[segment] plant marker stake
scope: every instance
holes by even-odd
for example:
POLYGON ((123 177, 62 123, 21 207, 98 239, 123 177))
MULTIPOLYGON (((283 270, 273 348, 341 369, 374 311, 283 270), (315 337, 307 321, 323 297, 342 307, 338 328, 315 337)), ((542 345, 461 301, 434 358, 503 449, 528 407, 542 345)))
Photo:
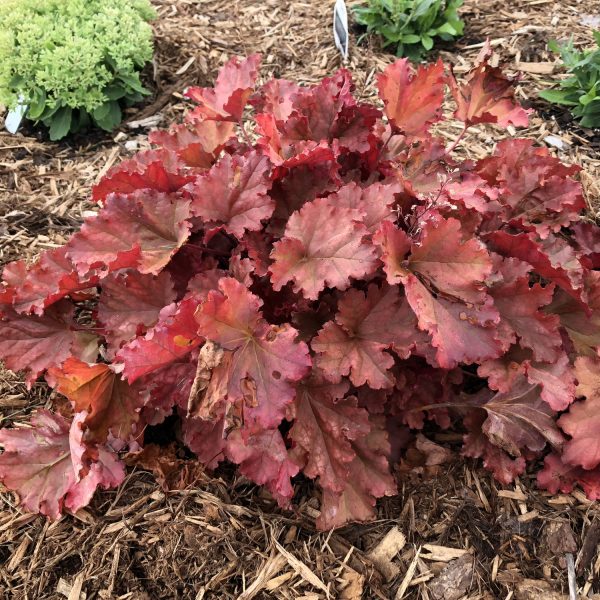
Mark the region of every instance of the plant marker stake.
POLYGON ((21 94, 19 97, 18 104, 15 108, 9 111, 6 117, 5 122, 5 128, 8 132, 15 135, 19 128, 23 118, 28 108, 28 105, 24 103, 24 98, 21 94))
POLYGON ((344 0, 336 0, 333 15, 333 32, 335 44, 342 55, 344 62, 346 62, 348 58, 348 24, 347 11, 344 0))

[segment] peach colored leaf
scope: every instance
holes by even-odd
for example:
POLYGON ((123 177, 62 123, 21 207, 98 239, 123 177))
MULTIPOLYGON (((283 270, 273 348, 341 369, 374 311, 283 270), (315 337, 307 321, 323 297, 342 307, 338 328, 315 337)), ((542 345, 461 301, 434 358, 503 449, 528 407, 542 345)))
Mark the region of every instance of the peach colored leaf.
POLYGON ((189 121, 196 118, 220 121, 232 121, 239 122, 242 117, 243 110, 253 90, 258 74, 261 58, 259 54, 255 54, 241 60, 237 57, 232 57, 221 69, 217 78, 214 88, 207 88, 191 87, 186 90, 185 96, 199 104, 187 117, 189 121))
POLYGON ((86 416, 81 425, 86 443, 105 443, 110 433, 116 438, 127 440, 134 430, 134 426, 139 420, 139 411, 143 403, 143 396, 139 390, 132 388, 106 364, 89 364, 74 358, 68 358, 59 369, 51 368, 48 375, 56 381, 56 390, 70 400, 76 412, 85 412, 86 416))
POLYGON ((374 246, 364 243, 363 238, 367 233, 367 229, 361 222, 361 213, 354 209, 336 207, 329 198, 322 198, 306 204, 291 216, 286 227, 284 237, 275 243, 271 257, 274 261, 271 267, 271 280, 275 289, 279 290, 289 281, 293 281, 295 291, 302 292, 308 299, 316 299, 320 291, 327 287, 346 289, 349 285, 351 277, 359 278, 372 273, 377 265, 374 246))
POLYGON ((499 320, 498 312, 489 304, 477 305, 449 301, 441 296, 435 297, 415 275, 409 274, 405 279, 405 292, 409 303, 417 316, 420 329, 428 331, 432 337, 432 344, 437 350, 436 357, 441 367, 449 369, 456 367, 460 363, 477 363, 498 357, 507 349, 506 344, 498 338, 497 324, 499 320))
POLYGON ((380 97, 385 105, 385 113, 393 125, 408 136, 421 137, 426 136, 430 125, 440 120, 446 80, 443 63, 439 59, 435 64, 424 66, 420 64, 415 74, 409 59, 403 58, 386 67, 382 74, 378 75, 377 83, 380 97))
MULTIPOLYGON (((150 142, 176 154, 183 163, 188 166, 204 169, 210 168, 214 163, 226 144, 234 135, 234 123, 226 121, 196 120, 174 125, 168 131, 162 130, 157 130, 150 132, 148 137, 150 142)), ((193 180, 193 176, 187 180, 193 180)))
POLYGON ((576 402, 570 406, 569 412, 560 417, 558 424, 571 438, 567 443, 563 452, 563 460, 569 464, 582 466, 586 470, 592 469, 600 464, 600 437, 598 433, 600 425, 600 357, 578 357, 575 362, 575 375, 578 381, 577 394, 584 397, 583 401, 576 402))
POLYGON ((103 326, 108 344, 109 353, 115 353, 124 342, 129 342, 135 337, 144 333, 150 327, 157 323, 161 309, 175 300, 175 293, 170 275, 165 271, 156 276, 148 274, 141 274, 133 270, 109 275, 102 280, 101 291, 98 301, 97 316, 99 323, 103 326))
POLYGON ((279 429, 263 430, 246 438, 239 430, 235 430, 228 436, 225 453, 230 460, 238 464, 240 473, 260 485, 265 485, 281 507, 289 507, 294 491, 290 479, 299 472, 299 467, 290 458, 279 429))
POLYGON ((426 278, 440 292, 470 303, 482 303, 486 301, 487 294, 484 282, 492 270, 492 262, 488 252, 483 244, 474 238, 464 242, 460 221, 450 218, 439 222, 429 221, 424 223, 418 244, 413 244, 406 268, 426 278))
POLYGON ((147 150, 138 153, 132 158, 112 167, 92 189, 92 199, 96 201, 104 201, 110 193, 130 194, 137 190, 146 189, 168 194, 176 191, 193 179, 193 174, 186 172, 183 165, 178 159, 176 154, 168 150, 147 150))
POLYGON ((250 431, 260 428, 270 429, 277 426, 284 416, 287 405, 293 400, 295 393, 293 383, 303 378, 311 366, 311 362, 306 344, 296 341, 297 331, 289 325, 271 326, 261 317, 260 308, 263 302, 234 278, 222 278, 219 283, 220 291, 211 291, 196 313, 199 334, 234 352, 228 374, 228 401, 232 403, 243 402, 246 422, 250 431))
POLYGON ((372 520, 375 516, 375 508, 376 499, 385 496, 390 496, 397 493, 396 483, 390 472, 388 459, 391 449, 382 419, 371 417, 371 430, 368 435, 351 442, 352 448, 357 455, 348 466, 349 470, 349 477, 344 491, 340 493, 324 490, 321 508, 321 513, 316 522, 318 528, 323 529, 335 528, 352 521, 365 521, 372 520))
POLYGON ((464 122, 466 126, 479 123, 496 123, 505 128, 510 124, 524 127, 528 126, 528 110, 521 108, 514 98, 514 85, 516 80, 507 78, 499 67, 493 67, 488 63, 493 53, 490 45, 488 41, 478 57, 478 64, 468 73, 465 83, 458 84, 452 72, 449 79, 452 94, 457 104, 457 109, 454 114, 456 118, 464 122))
MULTIPOLYGON (((99 485, 106 487, 115 487, 123 481, 125 474, 123 466, 112 453, 104 449, 99 453, 99 461, 94 464, 86 476, 79 478, 76 472, 76 457, 79 452, 77 434, 70 436, 70 425, 61 415, 45 410, 39 410, 31 418, 31 427, 7 428, 0 430, 0 444, 5 449, 0 458, 0 480, 8 489, 16 491, 19 495, 21 505, 28 511, 42 514, 57 520, 65 507, 75 511, 88 503, 94 490, 99 485)), ((78 426, 75 421, 71 428, 78 426)))
POLYGON ((177 304, 171 304, 164 307, 159 314, 158 323, 143 336, 135 339, 121 348, 116 355, 116 362, 124 364, 123 374, 128 381, 132 383, 141 377, 176 362, 185 357, 203 342, 203 338, 198 335, 194 314, 203 296, 192 293, 177 304))
POLYGON ((394 363, 393 357, 385 350, 393 350, 403 358, 407 358, 422 336, 416 326, 416 320, 406 300, 400 296, 398 288, 386 286, 380 289, 375 285, 370 285, 366 296, 359 290, 348 290, 339 302, 339 311, 335 318, 335 322, 329 321, 310 344, 317 355, 315 362, 331 381, 339 381, 342 376, 348 375, 355 387, 367 383, 373 389, 390 388, 394 383, 394 378, 390 370, 394 363))
POLYGON ((269 177, 270 163, 268 158, 254 151, 242 156, 225 155, 205 174, 199 177, 186 188, 192 199, 190 209, 192 214, 201 218, 209 224, 222 225, 225 230, 239 238, 243 236, 245 230, 252 231, 260 230, 262 226, 261 221, 267 219, 272 215, 275 204, 273 200, 268 194, 271 184, 269 177))
POLYGON ((67 257, 73 261, 81 277, 96 269, 106 272, 122 268, 135 267, 142 273, 157 273, 165 267, 177 249, 183 245, 189 235, 190 223, 186 220, 190 217, 189 208, 190 202, 177 196, 148 190, 138 190, 127 196, 117 194, 109 196, 97 216, 87 218, 80 230, 71 239, 67 245, 67 257))
POLYGON ((297 445, 296 454, 302 454, 303 473, 310 478, 317 478, 321 487, 334 492, 341 492, 345 488, 349 473, 348 464, 357 456, 352 448, 351 441, 367 435, 370 429, 368 412, 363 408, 359 408, 355 397, 343 398, 349 387, 347 383, 331 384, 315 373, 311 377, 298 385, 294 406, 294 424, 290 432, 290 437, 297 445))

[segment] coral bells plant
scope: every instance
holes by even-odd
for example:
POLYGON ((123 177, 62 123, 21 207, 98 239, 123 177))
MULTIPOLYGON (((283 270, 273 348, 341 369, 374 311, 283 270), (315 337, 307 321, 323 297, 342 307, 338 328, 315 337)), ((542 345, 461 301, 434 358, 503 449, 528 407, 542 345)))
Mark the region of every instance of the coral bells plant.
POLYGON ((566 166, 528 139, 502 139, 491 155, 476 161, 461 161, 454 152, 463 135, 448 147, 430 129, 441 120, 447 86, 457 105, 454 117, 465 124, 527 125, 528 115, 513 99, 512 82, 491 64, 488 46, 461 84, 441 62, 414 70, 404 58, 386 68, 377 81, 383 109, 355 100, 350 72, 343 70, 309 88, 281 79, 257 85, 259 56, 225 64, 213 89, 190 88, 186 95, 197 104, 184 123, 149 136, 155 147, 111 169, 92 192, 99 209, 63 247, 46 251, 33 266, 21 261, 6 265, 0 299, 0 355, 8 369, 25 371, 30 383, 42 375, 54 389, 55 409, 34 411, 29 424, 1 430, 0 478, 6 488, 16 491, 25 509, 54 517, 87 504, 96 488, 116 486, 124 479, 124 461, 152 466, 166 484, 185 485, 191 475, 228 461, 237 465, 241 475, 267 488, 282 508, 293 505, 295 476, 314 478, 320 491, 320 529, 373 517, 376 499, 397 493, 395 474, 403 448, 415 430, 452 427, 464 432, 463 455, 479 458, 505 485, 546 456, 538 482, 553 492, 581 485, 590 498, 600 497, 600 241, 598 228, 583 219, 584 201, 575 168, 566 166), (143 440, 146 430, 170 417, 176 421, 175 435, 197 458, 185 461, 143 440))

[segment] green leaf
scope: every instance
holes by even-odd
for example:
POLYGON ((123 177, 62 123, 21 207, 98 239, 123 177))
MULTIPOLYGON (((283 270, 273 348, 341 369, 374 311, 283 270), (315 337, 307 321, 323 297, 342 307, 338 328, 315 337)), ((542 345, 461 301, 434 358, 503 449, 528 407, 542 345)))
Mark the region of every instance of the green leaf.
POLYGON ((569 92, 561 90, 545 90, 540 92, 539 91, 539 96, 545 100, 552 103, 565 105, 576 106, 578 102, 568 99, 570 94, 569 92))
POLYGON ((42 116, 46 107, 46 95, 45 91, 39 88, 36 88, 34 95, 29 105, 28 114, 28 118, 35 121, 39 120, 42 116))
POLYGON ((121 84, 114 82, 106 87, 103 91, 104 95, 110 100, 118 100, 122 98, 126 95, 126 90, 121 84))
POLYGON ((421 37, 417 35, 413 34, 406 34, 402 36, 402 42, 408 44, 415 44, 420 42, 421 41, 421 37))
POLYGON ((421 38, 421 42, 424 48, 428 51, 432 49, 434 43, 432 38, 426 35, 421 38))
POLYGON ((98 126, 107 131, 112 131, 115 127, 119 125, 122 119, 122 115, 120 107, 117 101, 106 102, 101 108, 104 109, 97 114, 98 108, 91 114, 94 121, 98 126))
POLYGON ((51 141, 55 141, 64 138, 69 133, 72 119, 72 109, 69 107, 62 107, 52 116, 49 133, 51 141))
POLYGON ((442 26, 438 27, 437 32, 443 34, 448 34, 452 36, 457 35, 458 33, 457 29, 449 22, 445 22, 442 26))
POLYGON ((143 87, 140 81, 138 73, 119 73, 118 78, 134 91, 147 95, 150 93, 147 89, 143 87))

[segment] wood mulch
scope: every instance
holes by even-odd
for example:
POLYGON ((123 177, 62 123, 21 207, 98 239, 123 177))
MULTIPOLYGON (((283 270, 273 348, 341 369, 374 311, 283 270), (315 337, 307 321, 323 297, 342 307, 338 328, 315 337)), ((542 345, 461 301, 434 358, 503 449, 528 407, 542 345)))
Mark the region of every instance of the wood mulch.
MULTIPOLYGON (((570 557, 581 598, 600 591, 600 509, 578 492, 554 497, 536 490, 534 477, 527 476, 508 488, 499 487, 478 464, 459 458, 460 436, 447 435, 437 441, 456 451, 452 463, 402 477, 399 497, 381 501, 377 521, 324 533, 315 532, 313 524, 320 503, 310 481, 298 482, 294 513, 279 511, 268 495, 224 467, 185 491, 163 492, 149 474, 134 469, 119 489, 98 494, 89 508, 54 523, 18 512, 11 494, 0 495, 0 598, 15 599, 215 599, 286 598, 470 600, 503 598, 521 600, 569 598, 567 573, 570 557)), ((109 167, 146 146, 148 129, 180 120, 187 106, 180 94, 187 85, 209 85, 221 64, 233 54, 263 53, 263 76, 285 77, 307 83, 316 82, 342 65, 331 39, 331 4, 320 0, 154 0, 160 15, 155 25, 157 49, 154 65, 145 73, 156 92, 147 105, 130 113, 128 123, 110 136, 96 133, 55 144, 47 141, 44 133, 30 129, 16 136, 0 133, 0 264, 62 244, 90 210, 89 189, 109 167)), ((501 0, 466 0, 463 11, 467 26, 463 40, 440 51, 442 58, 464 74, 489 36, 509 72, 523 72, 518 94, 524 103, 538 111, 527 130, 502 134, 529 137, 550 148, 564 161, 580 164, 591 219, 600 219, 600 132, 580 129, 565 113, 539 100, 537 90, 550 86, 561 74, 558 64, 546 47, 547 40, 573 38, 579 44, 591 43, 589 19, 600 14, 596 0, 501 0)), ((0 413, 6 426, 48 401, 48 390, 41 382, 28 391, 21 378, 0 369, 0 413)), ((362 98, 374 96, 374 75, 393 59, 374 38, 355 44, 359 31, 353 29, 350 67, 362 98)), ((495 128, 482 126, 471 130, 462 147, 473 158, 489 153, 499 138, 495 128)), ((439 132, 451 141, 460 130, 446 124, 439 132)))

